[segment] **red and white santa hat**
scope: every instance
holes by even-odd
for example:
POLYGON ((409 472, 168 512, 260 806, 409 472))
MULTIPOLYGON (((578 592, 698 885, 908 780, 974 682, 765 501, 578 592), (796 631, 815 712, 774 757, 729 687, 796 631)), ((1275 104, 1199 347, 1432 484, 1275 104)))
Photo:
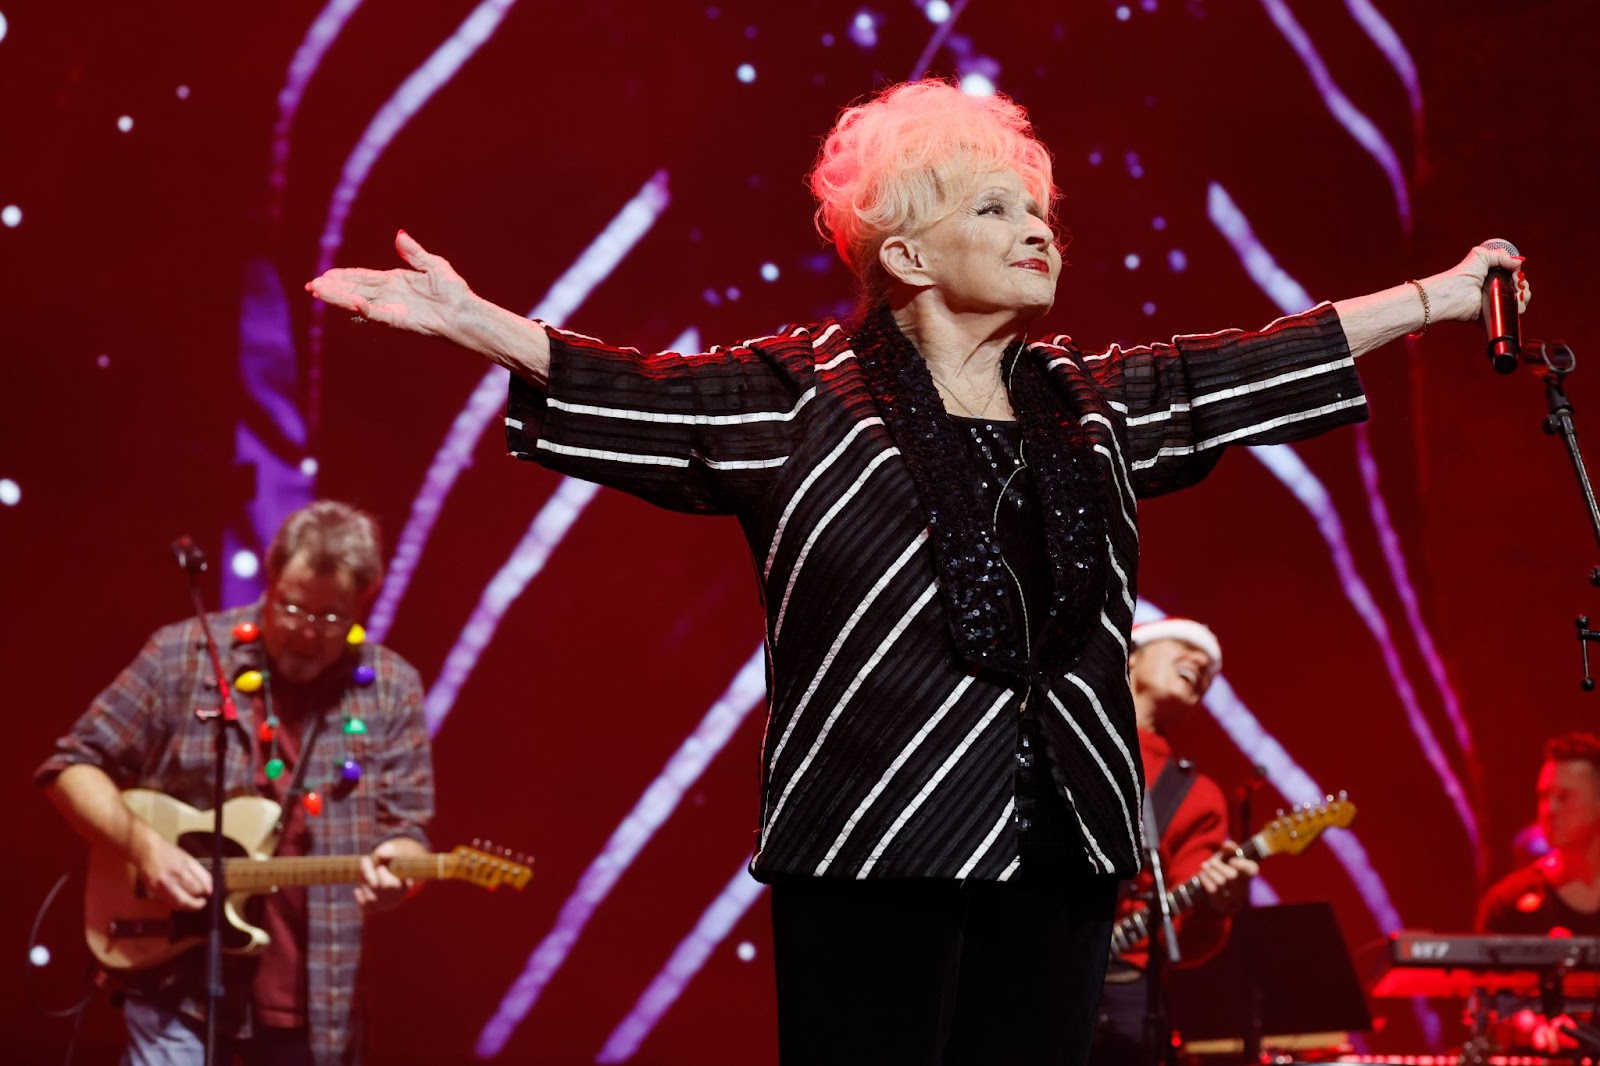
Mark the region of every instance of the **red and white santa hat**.
POLYGON ((1192 619, 1179 617, 1167 617, 1135 624, 1130 631, 1131 647, 1135 649, 1160 640, 1175 639, 1188 643, 1205 652, 1212 660, 1211 673, 1214 677, 1222 668, 1222 652, 1219 640, 1214 632, 1203 624, 1192 619))

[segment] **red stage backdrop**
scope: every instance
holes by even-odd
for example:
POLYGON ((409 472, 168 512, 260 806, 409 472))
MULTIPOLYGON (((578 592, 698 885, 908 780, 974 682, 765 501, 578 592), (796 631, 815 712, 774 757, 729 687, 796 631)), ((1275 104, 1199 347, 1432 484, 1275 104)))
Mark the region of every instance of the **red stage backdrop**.
MULTIPOLYGON (((83 851, 28 782, 30 767, 154 629, 187 609, 166 542, 187 531, 213 550, 215 599, 254 596, 251 560, 285 508, 313 494, 345 498, 381 516, 396 554, 375 627, 425 675, 436 736, 441 847, 484 836, 534 855, 536 879, 522 896, 440 885, 369 930, 373 1062, 644 1063, 749 1066, 776 1058, 766 897, 743 871, 753 840, 761 714, 760 612, 735 524, 670 514, 504 457, 501 382, 467 354, 316 311, 299 288, 326 263, 390 265, 392 233, 404 226, 500 304, 649 350, 727 343, 835 312, 851 298, 848 276, 814 234, 802 175, 838 109, 886 82, 928 72, 1017 98, 1056 154, 1068 264, 1050 326, 1092 346, 1240 326, 1446 268, 1478 240, 1502 235, 1522 246, 1536 293, 1524 334, 1567 339, 1581 360, 1570 386, 1581 431, 1597 426, 1592 314, 1595 11, 1582 3, 1136 0, 542 4, 504 0, 0 4, 0 546, 10 867, 2 892, 11 954, 0 1031, 8 1062, 59 1062, 69 1030, 32 1009, 71 1002, 83 963, 71 888, 43 924, 52 960, 25 979, 21 949, 45 892, 83 851)), ((1374 420, 1291 449, 1238 451, 1200 488, 1143 507, 1145 609, 1205 618, 1227 645, 1227 672, 1180 746, 1231 791, 1260 763, 1271 779, 1256 813, 1346 789, 1361 809, 1353 829, 1264 868, 1263 898, 1330 900, 1354 952, 1398 927, 1464 929, 1480 888, 1512 867, 1545 735, 1594 722, 1600 697, 1583 695, 1572 617, 1600 608, 1585 574, 1600 558, 1560 444, 1539 432, 1545 402, 1537 379, 1492 375, 1477 328, 1445 326, 1362 360, 1374 420)), ((1455 1007, 1381 1002, 1373 1047, 1417 1051, 1459 1039, 1455 1007)), ((79 1061, 110 1062, 119 1023, 101 996, 84 1018, 79 1061)))

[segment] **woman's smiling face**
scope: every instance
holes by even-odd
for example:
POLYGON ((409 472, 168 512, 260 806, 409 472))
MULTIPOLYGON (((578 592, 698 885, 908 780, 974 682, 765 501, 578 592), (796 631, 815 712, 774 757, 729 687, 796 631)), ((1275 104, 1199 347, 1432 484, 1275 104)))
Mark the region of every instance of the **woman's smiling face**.
POLYGON ((1060 253, 1041 207, 1015 171, 987 174, 953 211, 910 240, 920 253, 928 276, 951 312, 989 314, 1006 311, 1020 312, 1029 320, 1045 314, 1053 305, 1061 264, 1060 253))

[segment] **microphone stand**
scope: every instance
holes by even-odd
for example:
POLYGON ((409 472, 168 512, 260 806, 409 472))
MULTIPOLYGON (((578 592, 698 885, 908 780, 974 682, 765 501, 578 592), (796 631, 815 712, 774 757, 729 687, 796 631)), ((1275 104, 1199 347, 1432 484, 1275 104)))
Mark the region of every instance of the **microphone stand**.
MULTIPOLYGON (((1549 342, 1530 340, 1524 347, 1523 358, 1529 362, 1537 358, 1546 368, 1538 373, 1544 383, 1548 413, 1541 423, 1546 435, 1560 435, 1567 449, 1596 540, 1600 543, 1600 508, 1578 444, 1571 403, 1564 389, 1564 378, 1576 369, 1576 358, 1570 346, 1559 340, 1549 342)), ((1589 667, 1588 643, 1600 641, 1600 632, 1589 630, 1589 616, 1581 615, 1574 621, 1582 658, 1583 676, 1579 686, 1585 691, 1594 691, 1596 684, 1589 667)), ((1600 566, 1594 566, 1589 573, 1590 584, 1600 588, 1600 566)))
MULTIPOLYGON (((1247 950, 1242 953, 1247 1009, 1246 1013, 1247 1025, 1242 1048, 1243 1061, 1249 1065, 1263 1061, 1261 1052, 1262 1034, 1261 1001, 1260 989, 1252 968, 1253 953, 1247 950)), ((1253 767, 1253 776, 1238 791, 1238 825, 1233 840, 1248 841, 1250 837, 1252 796, 1266 783, 1266 767, 1256 763, 1253 767)), ((1246 891, 1240 913, 1252 906, 1250 895, 1246 891)))
POLYGON ((237 713, 217 644, 209 627, 199 582, 207 566, 205 555, 188 537, 182 537, 172 545, 173 554, 187 575, 189 591, 211 663, 220 696, 220 707, 214 710, 196 709, 196 716, 203 721, 214 721, 214 767, 210 867, 213 887, 208 900, 208 932, 206 962, 206 992, 205 1065, 210 1066, 217 1064, 218 1016, 225 991, 222 978, 222 933, 225 893, 223 813, 226 791, 225 778, 228 724, 237 720, 237 713))
POLYGON ((1159 848, 1159 835, 1155 821, 1155 815, 1147 792, 1143 808, 1144 833, 1146 841, 1146 855, 1153 877, 1154 906, 1160 915, 1160 938, 1165 960, 1153 939, 1148 953, 1147 974, 1147 1004, 1144 1031, 1145 1042, 1153 1062, 1173 1063, 1175 1059, 1162 985, 1162 971, 1164 963, 1181 963, 1181 954, 1175 930, 1159 848))

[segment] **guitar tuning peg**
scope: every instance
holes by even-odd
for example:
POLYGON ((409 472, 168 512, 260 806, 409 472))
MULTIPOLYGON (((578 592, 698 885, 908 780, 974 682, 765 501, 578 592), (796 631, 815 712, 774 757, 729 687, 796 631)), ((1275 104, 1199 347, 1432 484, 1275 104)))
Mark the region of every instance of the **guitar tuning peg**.
POLYGON ((1338 797, 1340 801, 1346 801, 1348 798, 1348 793, 1344 790, 1340 790, 1338 797))
POLYGON ((1285 810, 1281 807, 1276 810, 1276 815, 1279 819, 1285 816, 1285 810))
POLYGON ((473 838, 472 842, 472 846, 476 848, 480 846, 481 842, 479 838, 473 838))
POLYGON ((1332 794, 1328 794, 1325 798, 1325 802, 1330 804, 1334 802, 1335 798, 1332 794))

